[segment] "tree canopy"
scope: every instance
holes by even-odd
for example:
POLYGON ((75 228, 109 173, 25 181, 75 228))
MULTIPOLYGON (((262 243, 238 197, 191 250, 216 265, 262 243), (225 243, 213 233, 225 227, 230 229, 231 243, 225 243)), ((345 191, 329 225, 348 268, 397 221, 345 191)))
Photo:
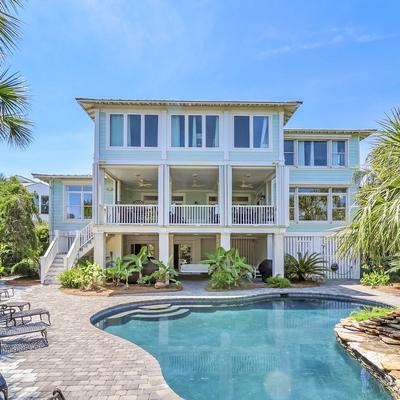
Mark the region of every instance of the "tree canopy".
POLYGON ((34 257, 38 248, 38 240, 35 228, 34 220, 39 218, 38 210, 34 201, 33 195, 28 192, 23 185, 20 184, 16 178, 12 177, 13 178, 0 180, 0 265, 6 266, 10 266, 23 259, 23 258, 34 257))
POLYGON ((349 225, 340 229, 337 233, 341 244, 339 249, 341 253, 351 252, 354 256, 362 256, 380 265, 386 258, 398 259, 400 255, 400 109, 394 109, 391 115, 387 117, 380 123, 382 130, 376 138, 371 151, 367 159, 368 166, 357 178, 361 181, 361 185, 356 195, 356 208, 353 220, 349 225))

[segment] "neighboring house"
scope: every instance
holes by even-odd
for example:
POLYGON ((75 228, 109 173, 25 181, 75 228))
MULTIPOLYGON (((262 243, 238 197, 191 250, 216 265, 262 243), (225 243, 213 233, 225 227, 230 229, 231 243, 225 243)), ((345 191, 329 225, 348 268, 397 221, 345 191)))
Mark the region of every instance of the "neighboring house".
POLYGON ((37 181, 18 175, 16 175, 17 180, 27 189, 27 191, 34 194, 35 203, 39 211, 41 220, 48 221, 49 213, 49 185, 43 182, 37 181))
POLYGON ((353 181, 354 172, 359 169, 359 143, 373 130, 339 130, 283 129, 302 102, 172 101, 88 99, 79 98, 78 102, 94 123, 94 149, 93 178, 88 175, 73 176, 33 174, 50 185, 50 227, 55 239, 42 263, 42 277, 51 276, 55 266, 68 268, 80 257, 92 251, 95 261, 104 266, 108 260, 138 251, 146 244, 154 256, 166 261, 172 256, 174 265, 182 271, 203 271, 205 267, 198 262, 218 246, 235 247, 255 266, 264 259, 272 259, 274 274, 284 274, 284 254, 316 251, 322 254, 329 265, 338 264, 339 270, 329 272, 329 278, 359 278, 359 261, 336 256, 336 239, 327 236, 336 228, 349 221, 355 188, 353 181))

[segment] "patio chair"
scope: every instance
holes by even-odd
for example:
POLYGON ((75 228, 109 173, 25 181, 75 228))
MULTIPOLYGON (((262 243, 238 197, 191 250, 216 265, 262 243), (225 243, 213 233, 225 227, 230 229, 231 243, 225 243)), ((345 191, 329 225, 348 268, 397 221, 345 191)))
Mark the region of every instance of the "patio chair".
POLYGON ((3 399, 6 400, 8 400, 8 387, 6 381, 0 372, 0 391, 3 395, 3 399))
POLYGON ((8 307, 0 310, 0 323, 4 323, 8 326, 8 322, 13 322, 15 327, 17 320, 21 320, 20 323, 25 324, 24 318, 29 318, 29 323, 34 316, 39 316, 41 322, 43 322, 42 315, 46 315, 48 321, 47 325, 51 325, 50 314, 48 310, 41 308, 17 311, 12 307, 8 307))
POLYGON ((53 395, 49 398, 47 399, 50 400, 66 400, 60 389, 59 390, 58 388, 53 391, 53 395))
POLYGON ((35 322, 33 323, 21 324, 14 326, 9 327, 9 326, 4 327, 0 327, 0 355, 2 350, 1 345, 1 339, 17 336, 35 333, 40 332, 45 342, 48 346, 47 333, 48 324, 41 322, 35 322))
POLYGON ((3 297, 7 299, 8 299, 12 296, 14 296, 14 288, 1 288, 0 291, 0 301, 2 300, 2 296, 3 297), (10 293, 11 291, 11 295, 10 293))

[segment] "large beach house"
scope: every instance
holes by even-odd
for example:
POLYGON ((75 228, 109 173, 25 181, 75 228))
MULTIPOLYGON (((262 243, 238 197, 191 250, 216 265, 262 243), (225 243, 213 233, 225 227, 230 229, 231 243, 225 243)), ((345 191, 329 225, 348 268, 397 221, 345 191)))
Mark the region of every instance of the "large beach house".
POLYGON ((284 274, 284 254, 318 251, 331 267, 328 278, 359 278, 358 261, 336 255, 336 239, 330 236, 333 229, 346 223, 351 217, 354 193, 357 187, 353 180, 354 173, 359 167, 359 143, 373 131, 366 130, 285 129, 285 125, 302 103, 297 101, 277 102, 138 100, 122 100, 78 98, 78 102, 94 123, 93 175, 66 175, 32 174, 50 184, 49 220, 52 242, 41 262, 41 279, 50 284, 60 269, 69 268, 81 257, 92 253, 95 261, 104 266, 116 257, 138 252, 145 244, 154 256, 166 261, 171 257, 174 266, 184 272, 203 272, 205 267, 198 262, 219 246, 226 248, 235 247, 255 266, 264 259, 272 259, 274 274, 284 274))

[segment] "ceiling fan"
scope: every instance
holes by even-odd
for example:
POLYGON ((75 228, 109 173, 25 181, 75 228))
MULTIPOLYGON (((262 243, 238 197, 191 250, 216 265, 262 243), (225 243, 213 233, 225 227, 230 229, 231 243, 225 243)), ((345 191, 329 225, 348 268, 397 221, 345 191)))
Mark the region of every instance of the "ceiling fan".
POLYGON ((197 178, 198 176, 199 175, 195 173, 193 174, 192 175, 193 179, 192 184, 192 188, 195 189, 204 187, 207 186, 203 184, 199 184, 199 182, 197 178))
POLYGON ((253 185, 251 183, 247 183, 246 180, 246 178, 250 178, 250 175, 246 175, 245 178, 244 176, 241 182, 240 188, 245 189, 253 189, 253 185))
POLYGON ((147 188, 152 186, 153 185, 149 182, 148 182, 142 178, 140 178, 141 175, 139 174, 137 175, 136 175, 138 179, 138 184, 139 188, 147 188))

